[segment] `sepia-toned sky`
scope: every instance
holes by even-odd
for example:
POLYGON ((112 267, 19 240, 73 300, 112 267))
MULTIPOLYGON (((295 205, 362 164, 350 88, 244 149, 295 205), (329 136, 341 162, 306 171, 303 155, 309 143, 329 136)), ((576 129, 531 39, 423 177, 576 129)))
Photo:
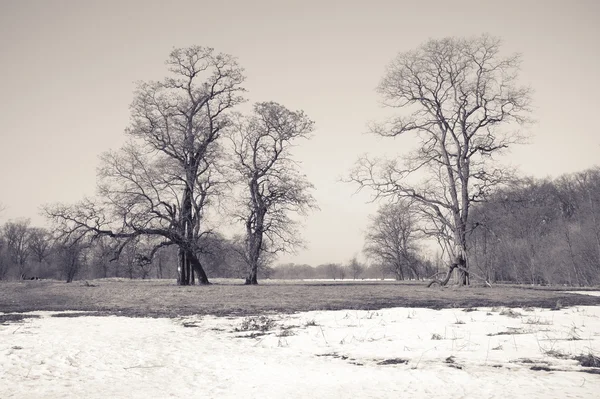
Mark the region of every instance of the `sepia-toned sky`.
POLYGON ((505 54, 520 52, 523 56, 521 83, 534 88, 534 125, 530 127, 531 144, 514 150, 504 161, 518 167, 523 174, 543 177, 578 171, 600 164, 600 130, 597 118, 600 113, 600 2, 593 0, 418 1, 392 0, 291 0, 151 1, 123 0, 0 0, 0 201, 6 208, 0 215, 0 223, 20 217, 30 217, 33 224, 45 224, 38 207, 49 202, 73 202, 95 193, 95 174, 101 152, 119 147, 124 139, 123 130, 127 125, 135 80, 161 79, 167 73, 163 62, 172 48, 197 44, 235 55, 246 70, 248 97, 251 101, 277 101, 292 109, 303 109, 317 124, 313 139, 299 144, 295 151, 305 173, 316 188, 315 195, 321 209, 307 218, 302 233, 308 244, 306 249, 279 259, 299 263, 344 262, 361 251, 368 216, 376 207, 365 194, 353 195, 356 187, 339 182, 362 153, 393 155, 410 148, 411 138, 382 140, 367 134, 367 123, 383 116, 375 90, 387 63, 399 52, 412 49, 430 38, 491 34, 502 38, 505 54))

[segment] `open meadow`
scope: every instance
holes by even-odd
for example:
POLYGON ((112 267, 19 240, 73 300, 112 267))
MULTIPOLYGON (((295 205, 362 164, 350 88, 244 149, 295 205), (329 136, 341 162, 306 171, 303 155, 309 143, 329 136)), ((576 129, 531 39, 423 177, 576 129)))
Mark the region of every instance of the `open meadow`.
POLYGON ((559 301, 562 306, 585 305, 600 305, 600 297, 569 294, 566 289, 543 287, 495 286, 491 288, 473 286, 466 288, 451 287, 443 288, 427 288, 425 282, 408 282, 360 280, 311 281, 289 280, 263 280, 258 287, 242 285, 242 280, 216 279, 208 286, 176 286, 174 280, 135 280, 110 278, 69 283, 53 280, 4 282, 0 283, 0 312, 22 312, 38 310, 60 311, 65 310, 88 311, 130 316, 171 317, 187 315, 253 315, 268 312, 288 313, 317 310, 373 310, 392 307, 420 307, 436 309, 484 306, 533 307, 554 308, 559 301))
POLYGON ((177 287, 173 281, 105 279, 67 284, 55 281, 2 282, 0 288, 0 398, 119 397, 138 398, 201 397, 302 398, 312 396, 323 398, 357 397, 364 398, 410 397, 415 398, 470 397, 490 398, 523 397, 564 398, 593 398, 600 383, 600 298, 593 290, 584 295, 546 287, 533 289, 515 287, 427 289, 424 284, 373 281, 317 282, 266 281, 260 286, 244 286, 230 280, 217 280, 210 286, 177 287))

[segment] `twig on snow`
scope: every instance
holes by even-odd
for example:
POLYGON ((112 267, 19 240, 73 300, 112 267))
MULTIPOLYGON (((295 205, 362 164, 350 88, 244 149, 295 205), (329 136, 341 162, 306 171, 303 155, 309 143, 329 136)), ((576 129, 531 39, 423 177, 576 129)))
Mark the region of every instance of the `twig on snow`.
POLYGON ((122 368, 126 370, 131 369, 139 368, 143 369, 156 368, 160 368, 165 366, 163 365, 152 365, 148 366, 140 365, 135 365, 137 366, 124 367, 122 368))
POLYGON ((323 330, 321 326, 319 326, 320 330, 325 341, 328 346, 328 342, 324 334, 323 330))

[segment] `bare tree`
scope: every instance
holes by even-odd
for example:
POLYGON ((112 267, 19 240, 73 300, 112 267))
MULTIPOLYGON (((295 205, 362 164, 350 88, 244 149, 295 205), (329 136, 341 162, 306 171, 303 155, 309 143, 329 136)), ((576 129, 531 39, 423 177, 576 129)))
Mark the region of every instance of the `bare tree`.
POLYGON ((6 247, 6 242, 3 236, 3 235, 0 234, 0 280, 4 280, 5 279, 9 269, 10 264, 8 260, 7 252, 6 247))
POLYGON ((366 269, 364 265, 358 261, 357 257, 355 255, 350 261, 348 265, 348 268, 354 280, 355 280, 360 277, 365 270, 366 269))
POLYGON ((334 280, 336 280, 339 276, 339 278, 343 279, 342 265, 335 263, 331 263, 324 265, 328 277, 334 280))
POLYGON ((79 273, 87 260, 86 251, 88 247, 81 239, 76 241, 63 241, 56 244, 59 267, 60 272, 67 283, 72 282, 79 273))
POLYGON ((109 277, 110 261, 114 258, 115 252, 115 244, 118 244, 108 237, 101 237, 96 239, 91 247, 89 252, 90 262, 95 277, 104 278, 109 277))
POLYGON ((417 231, 416 218, 415 214, 406 201, 402 201, 395 204, 389 204, 381 207, 372 218, 366 234, 364 250, 365 254, 370 257, 377 263, 385 266, 399 280, 405 279, 410 271, 417 280, 420 276, 418 269, 416 254, 417 231))
POLYGON ((109 152, 103 156, 103 165, 100 171, 100 201, 83 201, 77 206, 55 206, 46 208, 46 212, 65 237, 82 234, 105 235, 122 240, 121 250, 133 239, 142 236, 154 237, 155 244, 147 257, 151 259, 160 248, 173 245, 179 248, 178 285, 194 284, 196 276, 201 284, 208 284, 209 280, 198 257, 200 238, 211 231, 204 223, 207 208, 219 193, 220 174, 217 165, 220 155, 219 139, 223 131, 230 123, 229 113, 233 107, 243 101, 241 84, 244 80, 243 71, 234 58, 228 55, 215 53, 213 49, 194 46, 186 49, 173 49, 166 63, 172 76, 158 82, 139 83, 131 109, 131 126, 125 131, 132 140, 117 152, 109 152))
POLYGON ((47 230, 43 228, 35 227, 31 227, 29 233, 29 238, 28 243, 29 249, 31 253, 35 258, 36 262, 42 263, 49 256, 51 247, 51 237, 47 230))
POLYGON ((405 113, 382 124, 372 125, 372 132, 383 137, 395 137, 412 133, 416 134, 420 144, 402 163, 396 160, 376 161, 366 158, 360 159, 350 178, 361 187, 373 189, 376 197, 406 198, 420 205, 421 212, 435 222, 439 231, 449 234, 451 256, 457 260, 450 269, 460 268, 459 282, 464 285, 469 283, 468 263, 467 259, 469 212, 472 203, 484 200, 487 193, 507 178, 508 170, 495 164, 494 157, 512 145, 523 141, 523 135, 517 130, 507 129, 515 124, 522 125, 528 122, 530 89, 517 85, 520 55, 504 56, 500 54, 500 39, 484 35, 473 39, 449 38, 429 41, 415 50, 399 54, 389 66, 378 88, 385 106, 402 109, 405 113), (415 184, 414 178, 426 176, 420 184, 415 184))
POLYGON ((245 284, 257 284, 257 273, 261 258, 266 252, 273 253, 292 250, 300 243, 294 220, 290 217, 290 213, 306 214, 310 209, 316 208, 315 201, 309 191, 313 187, 297 170, 297 165, 291 158, 290 149, 295 140, 306 137, 313 129, 313 122, 301 111, 291 111, 276 103, 268 102, 255 104, 253 115, 238 122, 233 130, 231 135, 235 156, 235 169, 240 179, 246 187, 241 217, 245 224, 246 233, 245 258, 248 265, 248 274, 245 284))
POLYGON ((20 220, 7 222, 3 227, 4 238, 5 238, 8 255, 13 264, 18 265, 18 274, 21 279, 25 278, 26 268, 26 264, 30 254, 29 248, 30 230, 29 226, 30 222, 28 219, 22 219, 20 220))

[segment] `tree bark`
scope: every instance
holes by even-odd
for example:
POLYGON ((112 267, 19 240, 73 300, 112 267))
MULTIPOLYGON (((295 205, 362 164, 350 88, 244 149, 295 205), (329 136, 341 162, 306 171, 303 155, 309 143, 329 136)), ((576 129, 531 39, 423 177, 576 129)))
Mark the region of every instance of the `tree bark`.
POLYGON ((466 266, 466 262, 465 258, 459 255, 450 266, 446 276, 443 280, 439 280, 435 279, 430 282, 426 287, 430 287, 436 283, 443 287, 446 286, 450 279, 454 270, 458 268, 459 274, 459 279, 458 284, 464 286, 469 285, 469 273, 465 266, 466 266))
POLYGON ((178 277, 177 281, 178 285, 188 285, 187 272, 186 256, 182 248, 180 246, 178 253, 178 277))
POLYGON ((202 285, 206 285, 210 284, 209 280, 202 266, 200 261, 197 256, 190 251, 188 254, 188 258, 193 272, 198 278, 198 284, 202 285))
POLYGON ((464 286, 470 285, 469 266, 467 251, 466 228, 466 223, 462 218, 457 232, 459 247, 459 252, 455 260, 454 259, 454 264, 459 265, 458 272, 458 284, 464 286))
POLYGON ((264 221, 266 210, 264 209, 260 209, 257 213, 255 224, 253 227, 251 223, 247 223, 248 247, 248 253, 249 273, 245 282, 246 285, 258 285, 257 275, 261 252, 261 248, 263 244, 263 237, 264 221))
POLYGON ((455 268, 456 268, 456 264, 451 264, 451 265, 444 280, 440 280, 434 279, 427 285, 428 288, 437 283, 438 284, 443 287, 444 286, 448 283, 455 268))
POLYGON ((255 269, 251 269, 248 276, 247 277, 245 283, 247 285, 256 285, 258 284, 257 277, 257 270, 255 269))

